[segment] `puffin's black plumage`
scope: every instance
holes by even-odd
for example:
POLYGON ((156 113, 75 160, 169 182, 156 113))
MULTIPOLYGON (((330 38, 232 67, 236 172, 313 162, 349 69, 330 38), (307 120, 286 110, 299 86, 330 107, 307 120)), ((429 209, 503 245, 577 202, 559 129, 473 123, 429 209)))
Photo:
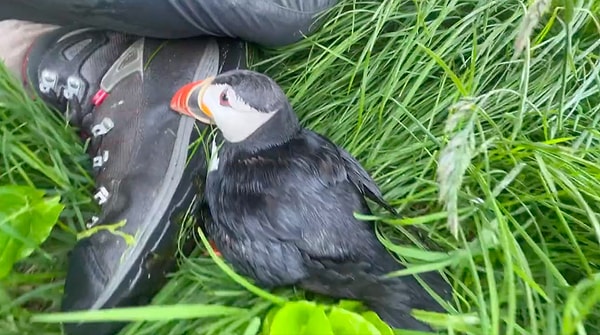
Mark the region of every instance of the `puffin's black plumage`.
MULTIPOLYGON (((308 290, 338 298, 362 300, 393 327, 421 330, 429 330, 428 326, 414 319, 410 314, 412 308, 439 311, 444 311, 440 306, 413 277, 382 279, 384 274, 403 268, 379 242, 370 223, 357 220, 353 213, 370 213, 365 198, 369 198, 391 210, 371 177, 349 153, 319 134, 301 127, 286 97, 270 78, 250 71, 237 71, 218 76, 213 83, 231 86, 239 99, 260 113, 277 112, 246 139, 239 142, 224 141, 218 151, 218 165, 208 174, 205 194, 213 219, 207 223, 206 230, 223 256, 239 272, 252 278, 263 287, 297 285, 308 290)), ((449 286, 438 273, 428 273, 420 276, 444 298, 450 293, 449 286)))

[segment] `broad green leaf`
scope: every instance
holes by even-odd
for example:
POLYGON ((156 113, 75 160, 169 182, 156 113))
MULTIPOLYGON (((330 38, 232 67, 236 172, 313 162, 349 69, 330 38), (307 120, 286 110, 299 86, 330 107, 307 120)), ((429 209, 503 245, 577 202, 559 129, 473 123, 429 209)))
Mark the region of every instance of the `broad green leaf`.
POLYGON ((391 327, 381 320, 381 319, 376 313, 371 311, 368 311, 361 314, 363 318, 364 318, 374 326, 378 329, 381 335, 394 335, 394 332, 391 327))
POLYGON ((338 307, 351 311, 355 312, 360 310, 364 308, 363 304, 359 301, 353 300, 340 300, 338 304, 338 307))
POLYGON ((262 334, 265 335, 269 335, 272 324, 276 314, 280 311, 282 307, 278 305, 277 305, 271 309, 266 316, 262 325, 262 334))
POLYGON ((309 319, 300 335, 334 335, 334 333, 327 316, 325 312, 325 306, 317 306, 311 313, 309 319))
POLYGON ((314 309, 316 308, 316 304, 308 301, 296 301, 287 303, 277 312, 273 319, 269 333, 271 335, 282 335, 299 334, 308 322, 314 309))
POLYGON ((31 187, 10 185, 0 187, 0 278, 7 276, 16 262, 27 257, 42 243, 46 240, 64 207, 60 202, 60 197, 44 198, 44 192, 31 187))
POLYGON ((334 306, 329 314, 329 320, 335 335, 381 335, 381 332, 373 325, 363 317, 360 315, 334 306))

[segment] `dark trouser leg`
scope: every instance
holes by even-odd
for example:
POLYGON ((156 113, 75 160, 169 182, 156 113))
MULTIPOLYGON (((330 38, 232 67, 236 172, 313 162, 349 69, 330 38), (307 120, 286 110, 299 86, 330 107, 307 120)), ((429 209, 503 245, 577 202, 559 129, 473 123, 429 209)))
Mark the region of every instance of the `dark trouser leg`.
POLYGON ((111 1, 89 0, 1 0, 0 5, 0 19, 17 19, 61 25, 79 24, 157 38, 179 38, 204 35, 233 37, 268 46, 280 46, 295 42, 314 30, 312 26, 316 16, 335 4, 336 0, 148 0, 125 0, 111 1))

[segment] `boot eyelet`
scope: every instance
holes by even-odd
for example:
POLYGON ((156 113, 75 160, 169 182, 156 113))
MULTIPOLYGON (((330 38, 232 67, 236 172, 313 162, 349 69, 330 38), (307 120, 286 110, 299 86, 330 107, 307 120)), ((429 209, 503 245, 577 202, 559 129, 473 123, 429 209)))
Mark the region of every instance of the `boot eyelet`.
POLYGON ((107 189, 103 186, 99 188, 97 193, 94 196, 94 197, 97 201, 99 205, 102 205, 107 202, 108 199, 110 195, 107 189))
POLYGON ((95 156, 93 159, 93 167, 95 168, 99 168, 103 166, 108 160, 109 156, 109 152, 108 150, 104 150, 102 154, 102 155, 95 156))
POLYGON ((96 168, 102 167, 103 163, 104 163, 101 156, 97 156, 93 158, 93 167, 96 168))
POLYGON ((81 99, 83 94, 82 95, 83 91, 85 85, 82 80, 76 77, 72 76, 70 76, 67 80, 67 84, 63 92, 63 96, 67 99, 71 99, 74 95, 76 98, 81 99))
POLYGON ((99 217, 95 216, 92 216, 91 221, 86 224, 86 228, 89 229, 93 227, 99 220, 99 217))
POLYGON ((47 94, 51 93, 53 91, 57 91, 58 74, 56 72, 47 70, 43 70, 41 73, 40 77, 39 88, 42 93, 47 94))
POLYGON ((109 132, 113 127, 114 129, 114 124, 112 120, 109 118, 104 118, 101 122, 101 123, 96 125, 92 127, 92 133, 94 137, 96 137, 104 135, 109 132))

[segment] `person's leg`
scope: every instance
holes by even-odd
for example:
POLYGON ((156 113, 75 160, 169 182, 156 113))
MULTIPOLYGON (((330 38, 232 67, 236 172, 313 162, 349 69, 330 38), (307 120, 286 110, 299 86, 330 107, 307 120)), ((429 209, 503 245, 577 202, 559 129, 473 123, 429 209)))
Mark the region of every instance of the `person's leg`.
POLYGON ((0 60, 6 65, 10 72, 18 78, 22 80, 22 67, 24 58, 28 49, 37 38, 48 32, 58 28, 57 26, 46 24, 42 24, 25 21, 15 20, 5 20, 0 22, 0 48, 0 60))
POLYGON ((337 0, 155 0, 151 1, 145 0, 100 1, 94 0, 2 0, 0 4, 0 19, 17 19, 56 24, 76 24, 120 31, 143 36, 161 38, 180 38, 205 35, 233 37, 268 46, 281 46, 297 41, 310 32, 316 16, 334 5, 337 0))

